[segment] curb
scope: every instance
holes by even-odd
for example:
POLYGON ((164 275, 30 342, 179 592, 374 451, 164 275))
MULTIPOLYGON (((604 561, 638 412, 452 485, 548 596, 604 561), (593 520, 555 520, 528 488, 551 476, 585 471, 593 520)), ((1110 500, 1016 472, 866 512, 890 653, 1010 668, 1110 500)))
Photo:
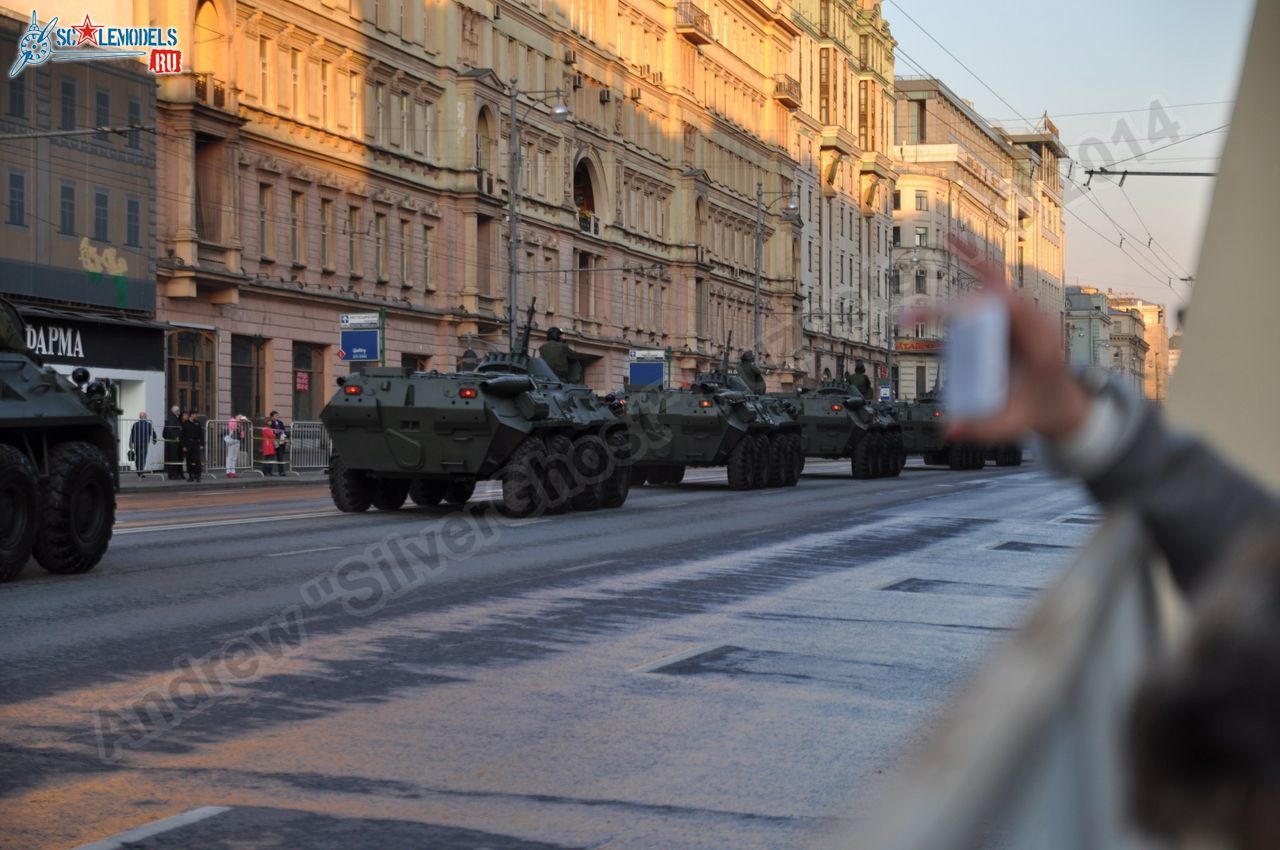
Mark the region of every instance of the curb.
POLYGON ((309 485, 326 484, 328 480, 327 476, 320 474, 300 476, 286 476, 279 478, 269 478, 256 476, 231 479, 219 478, 202 481, 194 486, 185 480, 170 481, 162 477, 139 479, 131 475, 128 477, 122 472, 119 493, 144 493, 155 492, 180 493, 202 492, 210 490, 224 490, 253 489, 265 487, 278 487, 290 485, 309 485))
POLYGON ((213 817, 231 810, 230 806, 205 806, 186 811, 174 816, 166 818, 126 831, 96 842, 79 846, 74 850, 124 850, 129 844, 213 817))

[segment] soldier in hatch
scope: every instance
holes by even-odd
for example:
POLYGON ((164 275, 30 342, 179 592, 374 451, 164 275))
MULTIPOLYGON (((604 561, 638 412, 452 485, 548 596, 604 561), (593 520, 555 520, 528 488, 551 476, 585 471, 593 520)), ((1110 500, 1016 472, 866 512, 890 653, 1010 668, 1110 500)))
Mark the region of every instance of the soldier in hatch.
POLYGON ((539 356, 562 381, 569 381, 571 373, 571 364, 578 359, 576 354, 563 340, 562 331, 557 327, 551 327, 547 333, 548 340, 539 347, 539 356))
POLYGON ((860 360, 856 362, 855 372, 852 377, 851 384, 861 395, 865 401, 870 402, 875 401, 873 394, 872 385, 870 380, 866 373, 866 369, 864 363, 860 360))
POLYGON ((742 353, 738 369, 740 375, 752 392, 758 395, 762 395, 767 391, 763 375, 755 363, 755 353, 749 350, 742 353))

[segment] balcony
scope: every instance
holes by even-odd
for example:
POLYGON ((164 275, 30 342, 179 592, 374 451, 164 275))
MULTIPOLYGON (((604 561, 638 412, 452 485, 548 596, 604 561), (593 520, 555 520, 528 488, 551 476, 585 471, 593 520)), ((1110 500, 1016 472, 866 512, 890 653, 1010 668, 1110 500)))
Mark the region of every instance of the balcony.
POLYGON ((774 87, 773 96, 779 103, 788 108, 797 108, 801 106, 802 91, 800 82, 787 74, 775 74, 773 79, 774 87))
POLYGON ((217 79, 209 71, 195 75, 195 97, 197 101, 218 109, 227 109, 227 88, 225 83, 217 79))
POLYGON ((493 174, 484 170, 480 170, 476 172, 476 188, 479 193, 496 197, 495 184, 495 179, 493 174))
POLYGON ((682 0, 676 6, 676 32, 695 45, 710 44, 713 40, 710 16, 694 3, 687 0, 682 0))
POLYGON ((838 125, 823 126, 820 144, 821 150, 831 150, 846 156, 855 156, 859 154, 859 149, 856 138, 852 132, 838 125))
POLYGON ((594 213, 584 210, 578 210, 578 225, 581 232, 599 237, 600 233, 600 220, 594 213))

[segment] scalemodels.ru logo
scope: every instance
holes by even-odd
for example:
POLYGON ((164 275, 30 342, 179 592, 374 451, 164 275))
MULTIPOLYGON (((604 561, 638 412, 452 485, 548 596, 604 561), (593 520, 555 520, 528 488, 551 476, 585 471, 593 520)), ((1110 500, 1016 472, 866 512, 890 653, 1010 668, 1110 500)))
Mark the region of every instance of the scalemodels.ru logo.
POLYGON ((9 78, 16 78, 27 66, 39 66, 46 62, 89 61, 147 56, 149 70, 156 74, 173 74, 181 72, 182 53, 178 46, 177 28, 121 27, 95 24, 87 13, 81 25, 59 28, 56 16, 43 26, 39 25, 37 12, 33 9, 30 25, 19 41, 17 56, 8 73, 9 78))

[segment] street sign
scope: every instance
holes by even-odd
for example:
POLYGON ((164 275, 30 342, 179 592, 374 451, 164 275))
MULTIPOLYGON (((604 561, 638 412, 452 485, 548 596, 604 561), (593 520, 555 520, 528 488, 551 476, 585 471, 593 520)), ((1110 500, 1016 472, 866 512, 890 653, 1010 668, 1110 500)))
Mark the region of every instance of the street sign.
POLYGON ((629 373, 628 380, 630 386, 663 386, 665 378, 666 352, 660 349, 641 349, 629 351, 629 373))
POLYGON ((380 324, 380 317, 379 313, 357 313, 353 314, 342 314, 340 317, 340 329, 369 328, 377 328, 380 324))
POLYGON ((344 361, 379 361, 381 348, 380 343, 380 330, 376 329, 364 329, 342 330, 340 334, 339 358, 344 361))
POLYGON ((890 395, 890 387, 887 385, 883 385, 879 387, 879 400, 887 402, 891 400, 890 395))

